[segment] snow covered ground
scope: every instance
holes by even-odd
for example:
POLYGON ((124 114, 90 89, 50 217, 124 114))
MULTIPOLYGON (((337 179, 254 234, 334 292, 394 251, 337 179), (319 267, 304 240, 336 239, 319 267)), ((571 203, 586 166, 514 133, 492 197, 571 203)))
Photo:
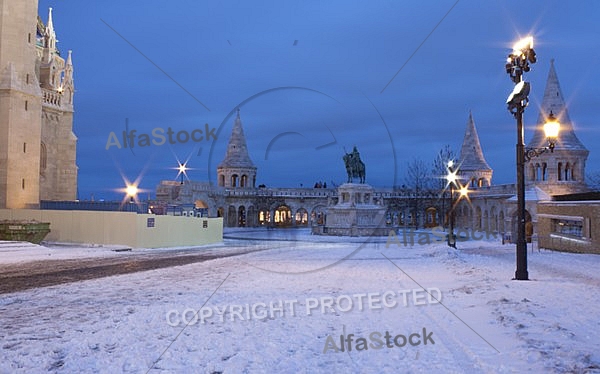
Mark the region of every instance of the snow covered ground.
MULTIPOLYGON (((386 237, 365 244, 363 239, 317 238, 302 230, 244 230, 226 233, 231 237, 269 240, 226 239, 224 246, 209 249, 214 252, 241 245, 263 247, 264 251, 188 265, 91 280, 0 295, 0 372, 131 373, 304 373, 332 372, 359 373, 425 372, 430 373, 510 373, 515 372, 600 373, 600 256, 529 250, 530 281, 513 281, 515 263, 514 246, 491 241, 466 241, 456 251, 442 243, 408 246, 394 244, 386 248, 386 237), (352 351, 341 351, 340 335, 351 341, 352 351), (421 289, 431 289, 431 297, 421 289)), ((0 263, 40 260, 51 256, 41 248, 37 256, 0 253, 0 263)), ((119 255, 105 249, 81 248, 71 251, 79 257, 119 255)))

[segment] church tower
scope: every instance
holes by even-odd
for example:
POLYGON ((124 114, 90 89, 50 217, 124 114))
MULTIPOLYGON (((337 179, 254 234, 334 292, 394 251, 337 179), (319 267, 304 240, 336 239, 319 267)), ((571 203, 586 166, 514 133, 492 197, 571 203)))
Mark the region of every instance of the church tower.
POLYGON ((543 129, 543 125, 551 112, 560 121, 560 132, 553 152, 545 152, 540 156, 531 159, 526 167, 526 180, 528 184, 534 184, 550 195, 557 195, 588 191, 585 181, 585 165, 589 152, 577 137, 574 131, 573 123, 570 119, 554 66, 554 60, 551 60, 550 68, 538 119, 534 135, 526 148, 542 148, 548 145, 543 129))
POLYGON ((467 124, 464 138, 460 153, 460 157, 458 174, 459 178, 471 188, 484 187, 490 186, 492 177, 493 171, 485 160, 472 114, 473 113, 469 113, 469 118, 467 124))
POLYGON ((39 205, 40 192, 39 185, 41 130, 42 94, 36 71, 36 33, 38 5, 38 0, 0 0, 0 208, 22 208, 35 207, 39 205))
POLYGON ((240 110, 238 108, 236 117, 224 160, 217 166, 217 179, 219 187, 234 188, 255 188, 256 180, 256 168, 249 156, 245 137, 240 116, 240 110))
POLYGON ((72 52, 68 51, 66 62, 57 47, 57 42, 53 19, 52 8, 49 8, 46 26, 38 17, 37 40, 38 64, 38 73, 42 94, 42 121, 40 151, 40 168, 39 172, 40 184, 40 200, 76 200, 77 194, 76 137, 73 132, 73 112, 74 80, 73 73, 72 52))
POLYGON ((73 119, 73 97, 74 91, 72 58, 70 51, 66 62, 57 48, 57 40, 50 8, 46 26, 38 16, 38 0, 0 0, 0 208, 26 208, 39 206, 40 200, 74 200, 77 196, 76 138, 72 131, 73 119))

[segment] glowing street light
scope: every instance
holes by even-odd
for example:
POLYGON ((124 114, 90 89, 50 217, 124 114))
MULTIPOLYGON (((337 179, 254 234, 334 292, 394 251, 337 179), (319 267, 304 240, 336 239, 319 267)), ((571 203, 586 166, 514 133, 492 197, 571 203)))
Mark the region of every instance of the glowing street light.
POLYGON ((139 191, 137 186, 134 184, 127 184, 125 191, 127 196, 130 198, 130 202, 133 203, 136 196, 137 196, 138 192, 139 191))
POLYGON ((552 150, 558 137, 560 129, 560 123, 555 117, 552 111, 551 111, 544 125, 544 131, 549 143, 549 148, 552 150))
POLYGON ((459 181, 458 170, 459 166, 455 166, 455 162, 453 160, 449 160, 447 164, 447 173, 445 177, 450 188, 450 197, 449 226, 447 237, 447 245, 456 249, 456 236, 454 233, 455 209, 461 199, 466 198, 467 200, 469 191, 467 186, 462 185, 459 181), (458 194, 458 199, 454 201, 455 189, 456 187, 458 194))
POLYGON ((184 182, 184 175, 187 176, 187 175, 186 171, 190 169, 186 167, 187 162, 182 164, 183 163, 178 162, 178 176, 181 175, 181 183, 183 186, 184 182))
POLYGON ((450 159, 447 164, 448 173, 445 178, 450 186, 458 184, 457 183, 458 178, 457 175, 458 170, 454 170, 454 161, 450 159))

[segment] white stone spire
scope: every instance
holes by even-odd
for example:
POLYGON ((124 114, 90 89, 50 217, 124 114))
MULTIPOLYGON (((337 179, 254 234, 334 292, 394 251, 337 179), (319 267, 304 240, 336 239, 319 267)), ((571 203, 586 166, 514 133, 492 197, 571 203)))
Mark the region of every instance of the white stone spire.
POLYGON ((219 164, 218 168, 227 167, 240 167, 253 168, 255 166, 249 156, 245 137, 240 116, 240 111, 238 107, 231 136, 228 145, 226 154, 224 160, 219 164))
POLYGON ((543 125, 551 112, 557 118, 561 125, 558 140, 557 138, 555 150, 586 150, 585 146, 582 144, 575 134, 572 122, 571 122, 554 66, 553 58, 550 62, 550 67, 536 128, 533 136, 527 147, 543 147, 547 145, 547 141, 543 129, 543 125))
POLYGON ((228 145, 225 157, 222 162, 218 165, 217 170, 218 185, 221 187, 242 188, 254 188, 256 181, 256 173, 257 169, 249 156, 245 137, 240 116, 240 111, 238 107, 231 136, 228 145))
POLYGON ((470 111, 463 142, 460 153, 461 169, 465 171, 486 170, 491 170, 491 169, 484 157, 480 142, 472 114, 470 111))
POLYGON ((50 56, 56 52, 57 50, 56 44, 57 42, 55 30, 53 24, 52 8, 50 6, 48 13, 48 19, 45 30, 45 48, 48 48, 49 53, 47 57, 47 61, 49 61, 50 56))
POLYGON ((460 153, 460 158, 458 174, 463 183, 467 184, 471 187, 483 187, 490 186, 493 172, 485 159, 480 143, 473 117, 470 111, 464 138, 460 153))

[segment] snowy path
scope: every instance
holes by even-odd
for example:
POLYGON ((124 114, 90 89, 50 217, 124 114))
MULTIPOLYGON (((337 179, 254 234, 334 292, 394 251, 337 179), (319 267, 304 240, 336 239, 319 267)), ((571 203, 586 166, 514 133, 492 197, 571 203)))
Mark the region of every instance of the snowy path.
POLYGON ((460 251, 449 250, 443 243, 411 247, 385 247, 385 243, 319 243, 312 240, 293 242, 258 242, 228 241, 227 246, 276 247, 272 249, 240 256, 6 294, 0 297, 0 328, 1 350, 0 373, 33 372, 145 373, 154 365, 150 373, 265 373, 305 373, 330 372, 379 373, 405 372, 492 373, 531 372, 600 373, 600 312, 597 301, 600 296, 598 267, 600 256, 567 254, 545 251, 529 253, 530 282, 510 281, 514 271, 514 247, 482 242, 465 242, 460 251), (357 351, 356 340, 374 332, 409 335, 422 332, 424 327, 436 344, 397 347, 357 351), (367 295, 349 311, 341 311, 346 304, 336 304, 334 313, 322 301, 361 294, 381 294, 395 290, 396 307, 369 308, 367 295), (433 302, 418 306, 410 293, 405 307, 398 291, 420 289, 418 285, 441 290, 443 305, 433 302), (204 312, 213 311, 203 324, 170 326, 167 316, 175 323, 188 308, 198 310, 206 303, 204 312), (276 307, 282 300, 283 314, 275 309, 273 316, 236 313, 235 306, 266 304, 256 310, 268 312, 271 301, 276 307), (354 334, 353 351, 337 352, 327 345, 329 336, 339 347, 339 335, 354 334), (295 301, 294 316, 283 301, 295 301), (227 309, 222 322, 215 310, 227 309), (317 299, 318 307, 305 312, 317 299))

